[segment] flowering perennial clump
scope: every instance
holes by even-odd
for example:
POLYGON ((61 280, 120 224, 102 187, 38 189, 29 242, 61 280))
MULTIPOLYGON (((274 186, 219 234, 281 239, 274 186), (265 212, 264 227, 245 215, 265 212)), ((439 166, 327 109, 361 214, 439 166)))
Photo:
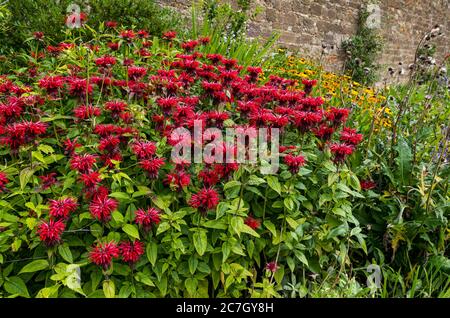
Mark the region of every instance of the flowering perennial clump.
MULTIPOLYGON (((0 75, 0 148, 9 165, 0 165, 0 200, 12 193, 13 204, 23 204, 18 209, 32 235, 33 248, 41 243, 54 255, 59 253, 65 262, 91 263, 92 275, 100 268, 109 280, 109 275, 128 275, 126 268, 131 267, 139 272, 132 278, 147 286, 155 286, 146 265, 150 261, 159 280, 169 272, 172 285, 180 276, 168 268, 178 261, 181 274, 201 272, 206 283, 213 274, 213 284, 233 284, 219 277, 231 272, 243 275, 236 282, 252 274, 239 268, 241 262, 235 256, 247 255, 260 275, 274 276, 281 267, 286 256, 266 235, 282 239, 288 225, 301 234, 300 225, 309 222, 299 217, 306 209, 314 214, 313 200, 296 192, 305 190, 304 179, 313 169, 323 171, 322 161, 342 167, 364 138, 352 126, 349 107, 330 107, 324 98, 315 95, 316 80, 305 79, 300 83, 274 75, 263 80, 264 69, 255 66, 243 67, 237 59, 202 51, 211 41, 206 37, 180 43, 175 32, 167 32, 154 44, 146 31, 122 30, 112 20, 105 25, 112 33, 108 39, 85 44, 63 43, 42 48, 43 35, 35 34, 42 47, 27 70, 35 74, 0 75), (280 133, 280 148, 269 150, 280 155, 280 169, 273 175, 267 176, 254 170, 263 160, 250 164, 215 159, 237 156, 238 147, 228 141, 216 140, 209 128, 225 131, 228 127, 248 134, 244 147, 247 152, 259 129, 266 129, 269 137, 280 133), (194 162, 188 156, 174 159, 171 152, 179 146, 192 150, 206 146, 213 138, 216 143, 211 151, 202 153, 202 162, 194 162), (281 230, 275 226, 284 210, 292 214, 281 230), (200 139, 190 138, 199 126, 202 130, 200 139), (260 239, 256 244, 251 240, 243 239, 245 234, 260 239), (175 134, 182 127, 185 135, 175 134), (231 266, 221 269, 220 262, 231 266)), ((203 287, 203 282, 196 278, 185 285, 203 287)), ((167 280, 157 286, 163 294, 167 288, 167 280)), ((361 183, 362 189, 374 189, 370 183, 361 183)), ((15 246, 26 243, 22 236, 15 246)))

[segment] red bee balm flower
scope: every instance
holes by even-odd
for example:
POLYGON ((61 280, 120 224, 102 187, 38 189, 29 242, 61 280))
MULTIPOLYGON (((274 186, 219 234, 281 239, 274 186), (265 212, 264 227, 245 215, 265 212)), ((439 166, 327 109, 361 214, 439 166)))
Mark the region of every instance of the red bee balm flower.
POLYGON ((161 213, 158 209, 154 208, 148 208, 147 210, 139 209, 135 212, 135 222, 139 225, 141 225, 144 229, 144 231, 148 232, 151 228, 153 224, 157 225, 160 221, 160 213, 161 213))
POLYGON ((346 144, 355 146, 359 144, 362 140, 363 139, 363 135, 356 132, 356 129, 348 128, 349 127, 344 127, 341 133, 341 135, 340 140, 346 143, 346 144))
POLYGON ((114 199, 110 198, 106 196, 98 196, 92 200, 89 207, 90 212, 93 217, 101 221, 102 222, 108 222, 111 218, 111 214, 118 206, 118 202, 114 199))
POLYGON ((99 172, 93 171, 94 172, 85 173, 80 175, 80 179, 84 184, 86 188, 90 189, 94 187, 101 181, 100 174, 99 172))
POLYGON ((143 243, 139 241, 134 241, 136 242, 122 242, 119 246, 120 251, 123 260, 131 265, 137 262, 144 253, 144 245, 143 243))
POLYGON ((307 95, 309 95, 311 92, 313 87, 317 84, 317 80, 310 80, 304 79, 303 78, 302 83, 304 86, 304 90, 307 95))
POLYGON ((53 172, 46 175, 39 176, 40 180, 41 178, 42 188, 43 190, 47 189, 51 186, 55 184, 57 182, 56 178, 55 178, 57 174, 53 172))
POLYGON ((49 215, 53 218, 58 218, 67 219, 70 213, 75 211, 76 210, 78 205, 75 199, 71 198, 64 198, 66 199, 54 200, 50 200, 49 209, 49 215))
POLYGON ((96 157, 95 155, 87 154, 83 154, 81 155, 75 155, 71 158, 70 162, 70 166, 72 170, 76 170, 81 173, 84 173, 89 171, 93 166, 96 161, 96 157))
POLYGON ((91 250, 90 255, 90 259, 92 262, 106 270, 109 268, 113 259, 119 257, 120 251, 116 244, 113 242, 109 242, 107 243, 99 243, 91 250))
POLYGON ((51 219, 48 223, 46 222, 42 222, 39 226, 37 232, 39 234, 40 240, 46 244, 49 247, 59 244, 61 241, 61 236, 63 232, 65 229, 65 225, 63 221, 61 220, 56 221, 52 220, 51 219))
POLYGON ((6 174, 4 172, 0 172, 0 193, 5 191, 6 189, 5 185, 9 183, 9 181, 6 174))
POLYGON ((354 150, 354 147, 346 144, 332 144, 330 147, 331 152, 334 154, 334 161, 337 163, 342 163, 345 159, 347 156, 352 154, 354 150))
POLYGON ((244 223, 254 230, 259 229, 261 225, 261 221, 257 219, 256 219, 249 215, 249 216, 246 218, 244 223))
POLYGON ((142 67, 133 66, 128 68, 128 75, 131 80, 136 80, 146 75, 147 71, 147 69, 143 67, 142 67))
POLYGON ((360 183, 361 189, 364 190, 370 190, 375 188, 376 187, 376 183, 370 180, 361 180, 360 183))
POLYGON ((139 162, 139 165, 148 173, 150 178, 154 179, 158 177, 159 171, 159 170, 164 164, 165 163, 163 158, 155 158, 153 159, 146 159, 139 162))
POLYGON ((163 38, 167 40, 171 40, 175 38, 177 34, 175 31, 168 31, 164 33, 163 34, 163 38))
POLYGON ((164 181, 164 183, 174 190, 180 190, 185 187, 187 187, 190 183, 190 175, 183 171, 178 171, 180 172, 176 172, 168 174, 167 174, 166 178, 164 181))
POLYGON ((191 199, 189 201, 189 205, 193 207, 198 209, 202 214, 206 214, 207 211, 213 209, 218 205, 219 201, 219 196, 217 192, 213 189, 212 188, 206 189, 208 188, 203 188, 199 193, 192 195, 191 199))
POLYGON ((150 142, 140 141, 136 141, 131 145, 131 149, 134 154, 135 154, 137 158, 142 159, 148 159, 152 157, 156 152, 156 147, 154 143, 150 142))
POLYGON ((289 154, 285 156, 284 160, 285 162, 288 166, 290 171, 294 174, 298 173, 300 167, 304 165, 305 163, 305 159, 303 156, 299 155, 300 156, 294 156, 289 154))
POLYGON ((275 273, 278 269, 279 268, 278 264, 274 261, 270 262, 266 264, 266 269, 273 273, 275 273))
POLYGON ((105 26, 109 28, 113 28, 117 27, 118 23, 115 21, 107 21, 106 23, 105 21, 105 26))

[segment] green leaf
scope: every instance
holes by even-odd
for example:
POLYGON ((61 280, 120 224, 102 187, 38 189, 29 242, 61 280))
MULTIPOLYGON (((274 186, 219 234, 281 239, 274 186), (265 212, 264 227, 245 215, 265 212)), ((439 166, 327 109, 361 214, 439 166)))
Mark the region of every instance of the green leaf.
POLYGON ((250 185, 256 185, 256 186, 261 184, 266 183, 266 180, 262 178, 258 177, 255 175, 251 175, 247 183, 250 185))
POLYGON ((274 224, 270 221, 266 220, 267 221, 263 221, 265 222, 263 223, 266 228, 271 232, 274 237, 277 237, 277 232, 274 224))
POLYGON ((34 272, 46 269, 49 265, 49 264, 47 260, 35 260, 28 264, 23 267, 19 273, 19 274, 26 273, 34 272))
POLYGON ((39 150, 45 153, 46 154, 54 153, 54 149, 51 146, 43 144, 41 144, 38 146, 38 150, 39 150))
POLYGON ((45 163, 45 160, 42 153, 39 151, 32 151, 32 156, 38 160, 43 163, 45 163))
POLYGON ((341 225, 332 229, 328 234, 327 237, 327 239, 329 239, 336 238, 334 237, 345 235, 343 234, 347 233, 348 228, 347 227, 344 223, 343 225, 341 225))
POLYGON ((111 280, 105 280, 103 283, 103 291, 105 295, 106 298, 115 298, 115 286, 113 281, 111 280))
POLYGON ((166 231, 170 228, 170 224, 167 222, 161 222, 158 226, 156 233, 156 235, 158 235, 166 231))
POLYGON ((29 168, 25 168, 20 172, 19 176, 20 186, 21 190, 23 190, 32 177, 35 171, 33 169, 29 168))
POLYGON ((227 229, 227 224, 226 224, 221 220, 210 220, 203 223, 203 225, 204 227, 216 229, 225 230, 227 229))
POLYGON ((281 186, 277 177, 275 176, 269 175, 266 177, 269 187, 271 188, 275 191, 280 195, 281 195, 281 186))
POLYGON ((294 253, 297 258, 298 259, 304 264, 307 266, 308 266, 308 261, 306 257, 303 252, 299 251, 300 250, 295 250, 294 253))
POLYGON ((193 236, 194 246, 198 254, 201 256, 205 253, 207 246, 207 236, 205 231, 198 231, 193 234, 193 236))
POLYGON ((295 204, 291 197, 286 197, 284 200, 284 205, 287 209, 289 211, 293 211, 295 207, 295 204))
POLYGON ((401 185, 405 185, 410 177, 411 172, 411 168, 412 154, 411 149, 408 144, 404 138, 399 138, 398 144, 395 148, 398 153, 398 157, 395 160, 398 166, 396 170, 398 177, 401 181, 401 185))
POLYGON ((239 187, 241 184, 241 182, 236 180, 233 180, 228 182, 224 185, 223 189, 224 191, 231 188, 239 187))
POLYGON ((158 246, 155 242, 151 242, 147 244, 146 250, 147 258, 152 265, 155 266, 157 258, 158 246))
POLYGON ((194 274, 196 270, 198 265, 198 261, 197 257, 196 257, 192 255, 188 260, 189 270, 192 275, 194 274))
POLYGON ((9 277, 5 278, 4 288, 9 294, 13 295, 17 295, 28 298, 30 297, 29 293, 25 284, 23 281, 20 277, 15 276, 13 277, 9 277))
POLYGON ((197 289, 198 284, 198 280, 195 278, 187 278, 185 281, 185 285, 186 289, 191 296, 194 295, 197 289))
POLYGON ((257 232, 247 225, 245 224, 244 223, 241 227, 241 232, 249 234, 255 237, 259 238, 260 236, 257 232))
POLYGON ((122 230, 126 233, 131 237, 137 239, 139 239, 139 232, 136 226, 131 224, 125 224, 122 228, 122 230))
POLYGON ((115 198, 125 200, 129 200, 130 198, 128 194, 123 192, 114 192, 109 195, 109 196, 115 198))
POLYGON ((120 224, 124 222, 124 216, 118 211, 116 210, 112 212, 112 219, 116 222, 120 224))
POLYGON ((36 298, 55 298, 59 295, 57 293, 60 286, 61 285, 54 285, 54 286, 43 288, 37 293, 36 298))
POLYGON ((68 248, 67 244, 63 244, 58 246, 58 251, 62 258, 69 263, 73 263, 73 257, 69 247, 68 248))
POLYGON ((138 272, 135 276, 135 278, 137 281, 142 283, 148 286, 152 287, 156 286, 155 285, 149 276, 145 274, 142 272, 138 272))
POLYGON ((244 224, 244 220, 240 217, 236 216, 232 216, 231 221, 231 226, 234 232, 240 237, 240 234, 242 230, 242 228, 244 224))

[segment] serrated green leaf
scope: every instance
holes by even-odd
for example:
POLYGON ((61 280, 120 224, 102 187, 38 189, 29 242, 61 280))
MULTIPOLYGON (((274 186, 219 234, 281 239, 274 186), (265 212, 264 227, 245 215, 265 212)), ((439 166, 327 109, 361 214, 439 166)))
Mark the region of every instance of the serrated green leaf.
POLYGON ((28 264, 23 267, 19 273, 20 274, 25 273, 29 273, 39 271, 48 268, 49 264, 47 260, 35 260, 28 264))
POLYGON ((153 242, 149 242, 146 248, 146 250, 147 258, 152 265, 155 266, 157 258, 158 248, 158 247, 157 243, 153 242))
POLYGON ((21 278, 16 276, 12 277, 9 277, 5 278, 4 288, 9 294, 13 295, 17 295, 28 298, 30 297, 28 290, 25 284, 21 278))
POLYGON ((193 238, 194 246, 198 254, 201 256, 205 253, 207 246, 207 236, 205 231, 198 231, 193 234, 193 238))
POLYGON ((131 224, 125 224, 122 228, 123 231, 131 237, 135 239, 140 239, 139 232, 136 226, 131 224))
POLYGON ((103 283, 103 291, 105 295, 106 298, 115 298, 115 285, 113 281, 111 280, 105 280, 103 283))
POLYGON ((58 246, 58 251, 62 258, 69 263, 73 263, 73 257, 69 247, 65 244, 63 244, 58 246))

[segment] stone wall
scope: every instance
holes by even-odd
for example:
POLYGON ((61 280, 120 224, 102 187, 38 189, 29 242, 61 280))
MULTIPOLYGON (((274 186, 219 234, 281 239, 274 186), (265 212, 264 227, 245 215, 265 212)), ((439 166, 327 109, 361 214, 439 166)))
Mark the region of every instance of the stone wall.
MULTIPOLYGON (((322 44, 335 47, 322 57, 330 70, 337 70, 341 68, 343 55, 339 48, 341 41, 355 33, 358 13, 365 1, 344 0, 253 0, 253 6, 261 8, 261 13, 249 24, 249 36, 253 37, 260 36, 266 37, 274 31, 278 31, 281 35, 279 44, 309 57, 316 58, 322 53, 322 44)), ((379 7, 379 24, 377 28, 385 41, 384 49, 379 59, 382 65, 396 67, 400 61, 406 66, 413 61, 415 49, 423 34, 432 29, 434 25, 441 24, 444 35, 438 39, 438 51, 436 56, 438 61, 450 53, 449 45, 450 39, 450 0, 381 0, 377 3, 379 7)), ((158 0, 164 5, 177 8, 186 12, 191 4, 191 0, 158 0)))

